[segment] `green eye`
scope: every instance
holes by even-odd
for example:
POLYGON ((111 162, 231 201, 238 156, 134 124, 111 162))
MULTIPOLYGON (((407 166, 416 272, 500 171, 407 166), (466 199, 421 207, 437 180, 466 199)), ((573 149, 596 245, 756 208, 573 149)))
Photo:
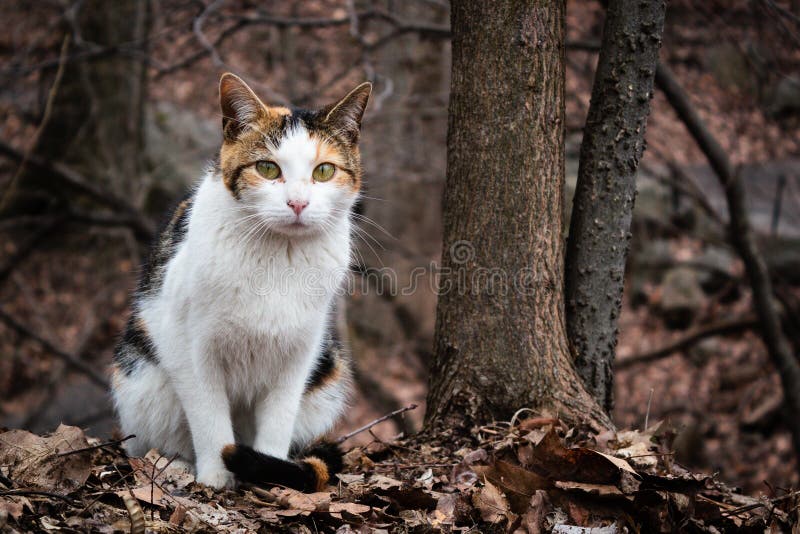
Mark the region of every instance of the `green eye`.
POLYGON ((277 179, 280 175, 281 171, 277 164, 270 161, 260 161, 256 163, 256 169, 262 177, 266 179, 271 180, 277 179))
POLYGON ((322 163, 315 168, 312 174, 314 180, 318 182, 324 182, 330 180, 334 174, 336 169, 334 165, 330 163, 322 163))

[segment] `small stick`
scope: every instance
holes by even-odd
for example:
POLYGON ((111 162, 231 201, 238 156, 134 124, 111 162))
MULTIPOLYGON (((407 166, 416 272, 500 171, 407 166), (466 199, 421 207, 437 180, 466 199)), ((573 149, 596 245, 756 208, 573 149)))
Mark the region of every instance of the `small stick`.
POLYGON ((417 404, 412 404, 396 410, 381 417, 341 437, 335 441, 335 444, 340 444, 354 436, 370 429, 380 423, 400 414, 417 408, 417 404))
POLYGON ((84 452, 91 451, 109 446, 116 445, 133 438, 137 436, 133 434, 120 439, 113 440, 95 445, 89 446, 84 448, 67 451, 60 453, 55 455, 55 457, 62 457, 84 452))
POLYGON ((654 388, 651 388, 648 400, 646 413, 645 418, 644 427, 643 431, 646 432, 648 428, 649 416, 651 404, 652 399, 654 391, 654 388))
POLYGON ((61 500, 73 507, 78 508, 82 507, 80 501, 71 498, 57 493, 46 491, 21 488, 19 489, 0 490, 0 496, 8 496, 19 495, 23 496, 27 495, 34 496, 40 496, 54 498, 61 500))

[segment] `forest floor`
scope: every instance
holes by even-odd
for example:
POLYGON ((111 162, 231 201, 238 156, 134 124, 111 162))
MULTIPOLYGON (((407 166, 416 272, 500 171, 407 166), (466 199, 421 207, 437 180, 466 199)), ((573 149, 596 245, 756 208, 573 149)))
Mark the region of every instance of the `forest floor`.
POLYGON ((795 532, 800 492, 783 493, 771 499, 747 497, 709 476, 690 473, 673 462, 670 447, 675 432, 662 423, 651 426, 646 432, 628 431, 591 437, 580 428, 566 428, 558 419, 522 412, 513 422, 474 429, 467 436, 445 431, 436 435, 390 441, 377 440, 346 452, 345 470, 326 491, 306 494, 285 488, 248 487, 218 492, 195 482, 193 476, 153 451, 144 458, 127 458, 118 441, 105 443, 86 437, 81 429, 63 425, 44 438, 18 429, 0 434, 0 530, 11 532, 248 532, 497 532, 587 534, 610 534, 626 532, 795 532))

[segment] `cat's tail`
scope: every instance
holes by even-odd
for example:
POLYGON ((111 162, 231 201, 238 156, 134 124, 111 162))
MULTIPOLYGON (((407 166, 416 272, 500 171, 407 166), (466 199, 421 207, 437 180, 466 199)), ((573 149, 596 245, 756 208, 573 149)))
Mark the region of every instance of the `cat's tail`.
POLYGON ((321 442, 305 450, 294 460, 286 460, 258 452, 250 447, 238 444, 225 446, 222 451, 222 458, 228 470, 234 473, 237 480, 257 485, 280 485, 306 492, 321 491, 330 483, 343 466, 342 453, 337 445, 329 442, 321 442))

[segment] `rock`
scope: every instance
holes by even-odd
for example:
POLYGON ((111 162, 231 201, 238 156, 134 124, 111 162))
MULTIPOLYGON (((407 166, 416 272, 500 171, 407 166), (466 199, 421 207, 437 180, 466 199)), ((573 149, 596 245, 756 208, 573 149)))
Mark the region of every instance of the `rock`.
POLYGON ((707 48, 706 59, 707 67, 720 84, 725 87, 735 87, 749 92, 754 89, 752 69, 746 55, 736 43, 722 42, 707 48))
POLYGON ((760 240, 760 246, 770 272, 777 276, 783 281, 789 284, 795 285, 800 284, 800 239, 796 238, 784 237, 786 238, 771 238, 760 240))
POLYGON ((795 115, 800 113, 800 78, 793 76, 787 76, 780 79, 775 86, 773 90, 772 96, 769 100, 768 112, 772 118, 780 118, 787 115, 795 115))
POLYGON ((726 282, 731 279, 731 268, 737 259, 734 254, 730 249, 712 246, 708 246, 701 255, 696 258, 694 262, 698 267, 698 278, 703 291, 707 294, 713 294, 722 289, 726 282))
POLYGON ((148 108, 145 126, 147 160, 151 168, 149 179, 150 185, 145 198, 145 210, 151 213, 161 213, 193 183, 199 179, 218 151, 221 143, 221 126, 218 121, 207 119, 193 112, 169 102, 161 101, 148 108))
POLYGON ((713 358, 721 355, 724 351, 723 345, 719 338, 714 337, 710 337, 700 341, 688 349, 688 359, 694 366, 698 368, 702 367, 713 358))
POLYGON ((673 264, 671 247, 669 241, 664 239, 655 239, 644 241, 636 241, 630 252, 629 263, 630 267, 627 271, 629 283, 626 289, 628 299, 632 306, 637 307, 647 304, 650 300, 654 285, 661 281, 664 269, 673 264))
POLYGON ((667 327, 675 329, 682 329, 689 326, 704 303, 705 299, 696 271, 688 267, 678 267, 668 271, 664 276, 662 283, 662 297, 659 307, 659 311, 667 327))

